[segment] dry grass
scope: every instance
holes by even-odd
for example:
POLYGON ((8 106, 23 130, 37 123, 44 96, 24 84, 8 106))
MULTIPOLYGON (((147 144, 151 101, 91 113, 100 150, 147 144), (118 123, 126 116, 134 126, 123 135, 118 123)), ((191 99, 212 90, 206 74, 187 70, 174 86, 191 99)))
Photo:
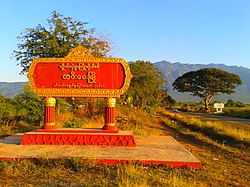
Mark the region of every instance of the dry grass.
POLYGON ((224 115, 228 116, 237 117, 246 118, 250 119, 250 105, 248 105, 244 107, 226 107, 223 109, 224 113, 224 115))
POLYGON ((249 178, 250 179, 249 169, 250 157, 250 151, 249 146, 231 137, 231 135, 225 136, 225 130, 222 135, 220 131, 207 131, 207 126, 201 128, 193 127, 189 120, 176 114, 170 113, 167 111, 161 111, 161 116, 162 122, 169 130, 174 132, 175 138, 194 154, 202 163, 202 169, 197 174, 197 178, 196 178, 198 185, 196 186, 250 186, 249 178), (228 142, 222 141, 224 137, 230 137, 235 141, 228 142), (189 123, 187 124, 187 120, 189 123))
MULTIPOLYGON (((83 163, 81 158, 76 159, 54 160, 41 159, 36 161, 4 161, 0 162, 0 184, 7 186, 13 186, 14 183, 17 186, 182 186, 250 186, 250 180, 249 168, 250 158, 249 149, 243 143, 240 147, 233 144, 224 143, 215 137, 206 135, 206 128, 210 129, 216 123, 202 124, 197 124, 198 122, 192 119, 188 122, 183 119, 171 114, 163 110, 157 112, 158 115, 150 115, 141 110, 134 110, 127 108, 119 107, 116 112, 117 126, 122 130, 130 130, 139 135, 171 135, 176 139, 187 149, 195 155, 202 162, 202 168, 198 170, 188 168, 180 169, 169 168, 166 166, 159 166, 151 165, 146 167, 138 163, 123 164, 115 165, 97 165, 92 162, 83 163)), ((90 128, 97 127, 104 122, 103 116, 95 116, 95 119, 89 121, 89 123, 84 126, 90 128)), ((208 133, 214 133, 219 136, 224 134, 228 135, 228 131, 221 127, 216 127, 215 130, 208 133)), ((61 125, 74 116, 68 114, 60 116, 61 125)), ((238 141, 241 141, 250 134, 242 134, 238 141)), ((229 137, 234 137, 232 132, 229 137)))
POLYGON ((160 186, 184 186, 182 187, 189 186, 195 186, 196 182, 195 183, 194 177, 190 171, 186 172, 186 173, 176 169, 169 169, 165 167, 158 167, 154 166, 144 167, 142 165, 138 164, 135 164, 131 165, 120 165, 117 169, 115 174, 116 176, 116 181, 119 187, 128 187, 135 186, 139 187, 160 186))
POLYGON ((58 128, 60 128, 64 127, 64 124, 71 119, 74 118, 75 114, 74 116, 73 112, 66 112, 68 113, 58 111, 56 114, 56 124, 58 128))
POLYGON ((165 132, 163 127, 160 125, 155 124, 154 117, 145 112, 141 109, 137 109, 132 112, 126 108, 122 107, 117 109, 117 117, 116 122, 117 120, 117 126, 118 126, 120 130, 127 130, 131 131, 136 135, 144 135, 148 136, 152 135, 159 136, 166 135, 166 132, 165 132))
POLYGON ((236 127, 235 125, 231 125, 229 124, 225 125, 225 122, 213 122, 209 121, 204 123, 199 121, 200 122, 195 122, 198 123, 201 127, 205 128, 206 127, 211 127, 215 129, 215 130, 221 134, 227 135, 232 137, 236 139, 237 140, 245 141, 250 143, 250 129, 236 127))
POLYGON ((0 171, 1 169, 0 183, 6 186, 10 186, 14 184, 18 186, 116 186, 125 187, 136 186, 140 187, 155 186, 185 186, 189 187, 196 185, 194 171, 187 169, 183 171, 176 169, 170 169, 164 166, 148 166, 146 167, 138 163, 132 164, 120 164, 115 166, 101 165, 95 165, 92 163, 83 163, 80 159, 76 159, 51 161, 51 160, 42 159, 35 161, 26 160, 18 161, 4 161, 0 162, 0 171))
POLYGON ((10 135, 12 134, 14 129, 15 129, 16 125, 16 121, 4 120, 5 121, 0 121, 0 132, 1 136, 5 136, 10 135))
POLYGON ((247 128, 243 126, 237 125, 234 123, 226 122, 228 123, 217 121, 206 121, 199 119, 191 117, 189 118, 183 117, 183 115, 174 113, 168 111, 164 111, 164 114, 168 116, 168 117, 172 119, 172 122, 178 122, 187 127, 192 131, 201 132, 206 135, 215 140, 224 141, 230 140, 236 142, 241 142, 250 145, 250 128, 247 128))

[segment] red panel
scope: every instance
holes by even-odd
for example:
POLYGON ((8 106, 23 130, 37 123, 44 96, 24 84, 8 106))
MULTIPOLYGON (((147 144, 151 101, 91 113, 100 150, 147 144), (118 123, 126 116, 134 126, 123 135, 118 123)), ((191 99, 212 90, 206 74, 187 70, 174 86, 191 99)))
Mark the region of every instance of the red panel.
MULTIPOLYGON (((34 70, 33 77, 35 84, 37 88, 76 88, 73 86, 77 86, 81 89, 119 89, 123 86, 125 79, 125 75, 123 67, 120 63, 98 63, 98 67, 99 68, 91 68, 87 70, 79 69, 73 70, 69 68, 63 68, 65 69, 60 68, 63 63, 56 63, 37 63, 34 70)), ((68 64, 79 65, 79 62, 71 62, 68 64)), ((85 65, 89 64, 93 64, 95 67, 97 63, 89 63, 80 63, 85 65)))

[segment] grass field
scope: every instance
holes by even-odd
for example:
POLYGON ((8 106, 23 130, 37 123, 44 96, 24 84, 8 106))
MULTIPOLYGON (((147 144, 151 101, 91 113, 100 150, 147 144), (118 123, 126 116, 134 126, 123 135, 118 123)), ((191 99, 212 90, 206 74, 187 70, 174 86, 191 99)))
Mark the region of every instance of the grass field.
POLYGON ((228 116, 237 117, 245 118, 250 119, 250 106, 248 105, 244 107, 227 107, 223 109, 224 113, 224 115, 228 116))
MULTIPOLYGON (((249 130, 238 128, 234 134, 232 129, 223 127, 223 125, 216 123, 210 123, 206 124, 193 119, 184 119, 177 114, 167 111, 161 109, 155 110, 154 115, 151 115, 141 110, 132 110, 127 108, 119 107, 116 113, 117 126, 122 130, 131 130, 137 135, 152 135, 163 136, 170 135, 180 142, 184 147, 194 154, 202 163, 202 168, 199 170, 189 168, 181 169, 169 168, 166 166, 158 166, 152 165, 144 167, 141 163, 122 165, 98 165, 92 162, 83 163, 81 158, 52 161, 45 158, 34 161, 29 160, 11 161, 4 161, 0 162, 0 184, 3 186, 130 186, 213 186, 250 186, 250 174, 249 169, 250 165, 249 134, 249 130), (238 131, 241 134, 237 136, 238 131)), ((83 127, 91 127, 96 125, 94 121, 102 122, 103 118, 102 117, 85 123, 83 127)), ((69 113, 68 116, 61 116, 61 121, 65 118, 70 118, 69 113)))

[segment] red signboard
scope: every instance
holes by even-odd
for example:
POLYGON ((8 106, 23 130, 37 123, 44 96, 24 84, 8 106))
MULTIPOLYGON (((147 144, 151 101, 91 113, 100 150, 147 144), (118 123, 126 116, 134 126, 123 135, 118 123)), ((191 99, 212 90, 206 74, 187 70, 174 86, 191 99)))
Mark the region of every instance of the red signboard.
POLYGON ((95 58, 86 49, 79 45, 77 48, 72 49, 68 56, 64 58, 38 58, 33 61, 30 67, 28 75, 29 80, 32 90, 36 92, 39 96, 52 97, 118 97, 126 92, 130 84, 132 76, 128 65, 126 61, 120 58, 95 58))

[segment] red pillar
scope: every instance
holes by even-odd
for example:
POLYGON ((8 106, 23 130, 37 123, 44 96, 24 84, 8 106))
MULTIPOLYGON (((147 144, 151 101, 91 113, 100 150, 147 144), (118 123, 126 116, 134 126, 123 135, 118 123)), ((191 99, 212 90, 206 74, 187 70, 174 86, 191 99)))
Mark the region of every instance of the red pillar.
POLYGON ((103 127, 104 130, 112 130, 116 131, 118 130, 116 126, 115 125, 115 109, 116 99, 114 98, 107 98, 107 103, 105 109, 105 125, 103 127))
POLYGON ((44 115, 44 124, 42 128, 43 129, 54 129, 58 127, 55 124, 55 109, 56 99, 52 97, 47 97, 45 102, 46 102, 45 106, 44 115))

